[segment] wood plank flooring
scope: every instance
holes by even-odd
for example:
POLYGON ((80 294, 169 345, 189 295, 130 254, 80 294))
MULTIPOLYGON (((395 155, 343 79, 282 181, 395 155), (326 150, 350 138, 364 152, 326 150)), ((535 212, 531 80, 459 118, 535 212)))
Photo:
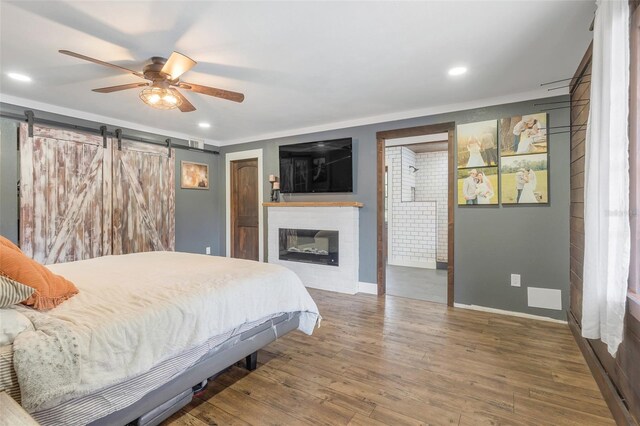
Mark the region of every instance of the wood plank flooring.
POLYGON ((385 298, 367 295, 347 295, 311 290, 323 317, 322 325, 311 337, 296 331, 278 340, 259 352, 259 368, 252 373, 237 365, 210 383, 206 393, 166 421, 165 426, 308 424, 341 425, 416 425, 420 424, 475 425, 614 425, 609 411, 566 325, 448 307, 440 304, 389 296, 385 298))

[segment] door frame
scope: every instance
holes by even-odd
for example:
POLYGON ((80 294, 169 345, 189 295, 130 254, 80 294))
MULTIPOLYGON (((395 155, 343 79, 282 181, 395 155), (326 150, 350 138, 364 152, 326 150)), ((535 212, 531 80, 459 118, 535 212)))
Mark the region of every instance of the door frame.
POLYGON ((259 235, 258 239, 259 259, 260 263, 264 261, 264 231, 263 220, 264 208, 262 204, 264 201, 263 191, 264 187, 263 164, 263 149, 250 150, 234 152, 225 154, 225 169, 226 191, 226 257, 231 257, 231 162, 239 160, 243 160, 256 158, 258 162, 258 227, 259 235))
POLYGON ((455 146, 454 142, 455 128, 455 121, 437 124, 383 131, 376 133, 377 147, 377 275, 378 295, 384 295, 386 291, 386 264, 387 238, 384 227, 384 184, 386 140, 443 133, 448 133, 448 232, 447 305, 452 307, 454 303, 454 217, 455 197, 454 188, 456 188, 455 146))

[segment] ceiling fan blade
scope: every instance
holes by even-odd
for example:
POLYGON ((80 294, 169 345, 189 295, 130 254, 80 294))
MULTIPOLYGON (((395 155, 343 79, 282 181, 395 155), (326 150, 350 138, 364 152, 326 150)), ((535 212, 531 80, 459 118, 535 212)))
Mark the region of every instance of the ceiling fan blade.
POLYGON ((241 103, 244 99, 244 94, 236 92, 205 86, 184 82, 180 82, 178 85, 180 88, 203 94, 220 98, 232 101, 241 103))
POLYGON ((178 107, 178 109, 182 112, 188 112, 195 111, 196 109, 178 90, 174 89, 170 89, 173 94, 183 102, 178 107))
POLYGON ((161 73, 165 74, 170 76, 171 80, 175 80, 195 66, 197 62, 186 56, 180 53, 174 51, 168 59, 162 68, 161 73))
POLYGON ((143 74, 139 72, 131 70, 127 68, 93 58, 67 50, 59 50, 59 53, 74 57, 91 62, 101 65, 116 69, 135 75, 139 77, 144 78, 143 74))
POLYGON ((130 83, 132 84, 127 84, 107 87, 95 89, 92 89, 92 91, 100 93, 109 93, 124 90, 147 86, 149 84, 145 83, 130 83))

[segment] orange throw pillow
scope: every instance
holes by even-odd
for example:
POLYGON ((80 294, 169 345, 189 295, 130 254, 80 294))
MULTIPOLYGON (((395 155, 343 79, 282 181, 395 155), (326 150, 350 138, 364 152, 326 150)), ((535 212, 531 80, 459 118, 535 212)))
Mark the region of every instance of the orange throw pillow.
POLYGON ((0 235, 0 245, 3 245, 13 249, 19 252, 22 252, 20 248, 18 247, 12 242, 8 239, 0 235))
POLYGON ((34 260, 29 258, 20 251, 4 244, 0 242, 0 274, 17 282, 35 289, 35 292, 26 300, 21 303, 25 304, 39 310, 45 310, 53 308, 79 292, 73 283, 61 276, 54 274, 48 269, 34 260))

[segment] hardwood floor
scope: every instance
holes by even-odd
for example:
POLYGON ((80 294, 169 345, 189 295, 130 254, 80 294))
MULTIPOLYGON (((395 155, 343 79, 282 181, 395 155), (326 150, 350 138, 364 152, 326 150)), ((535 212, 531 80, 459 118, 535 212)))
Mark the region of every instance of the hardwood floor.
POLYGON ((206 393, 166 421, 163 425, 264 425, 268 424, 383 425, 448 424, 467 425, 488 424, 531 425, 615 425, 607 407, 566 325, 448 307, 440 304, 395 297, 380 298, 368 295, 347 295, 311 290, 323 317, 322 325, 311 337, 296 331, 276 341, 260 352, 258 369, 251 373, 237 365, 210 383, 206 393))

